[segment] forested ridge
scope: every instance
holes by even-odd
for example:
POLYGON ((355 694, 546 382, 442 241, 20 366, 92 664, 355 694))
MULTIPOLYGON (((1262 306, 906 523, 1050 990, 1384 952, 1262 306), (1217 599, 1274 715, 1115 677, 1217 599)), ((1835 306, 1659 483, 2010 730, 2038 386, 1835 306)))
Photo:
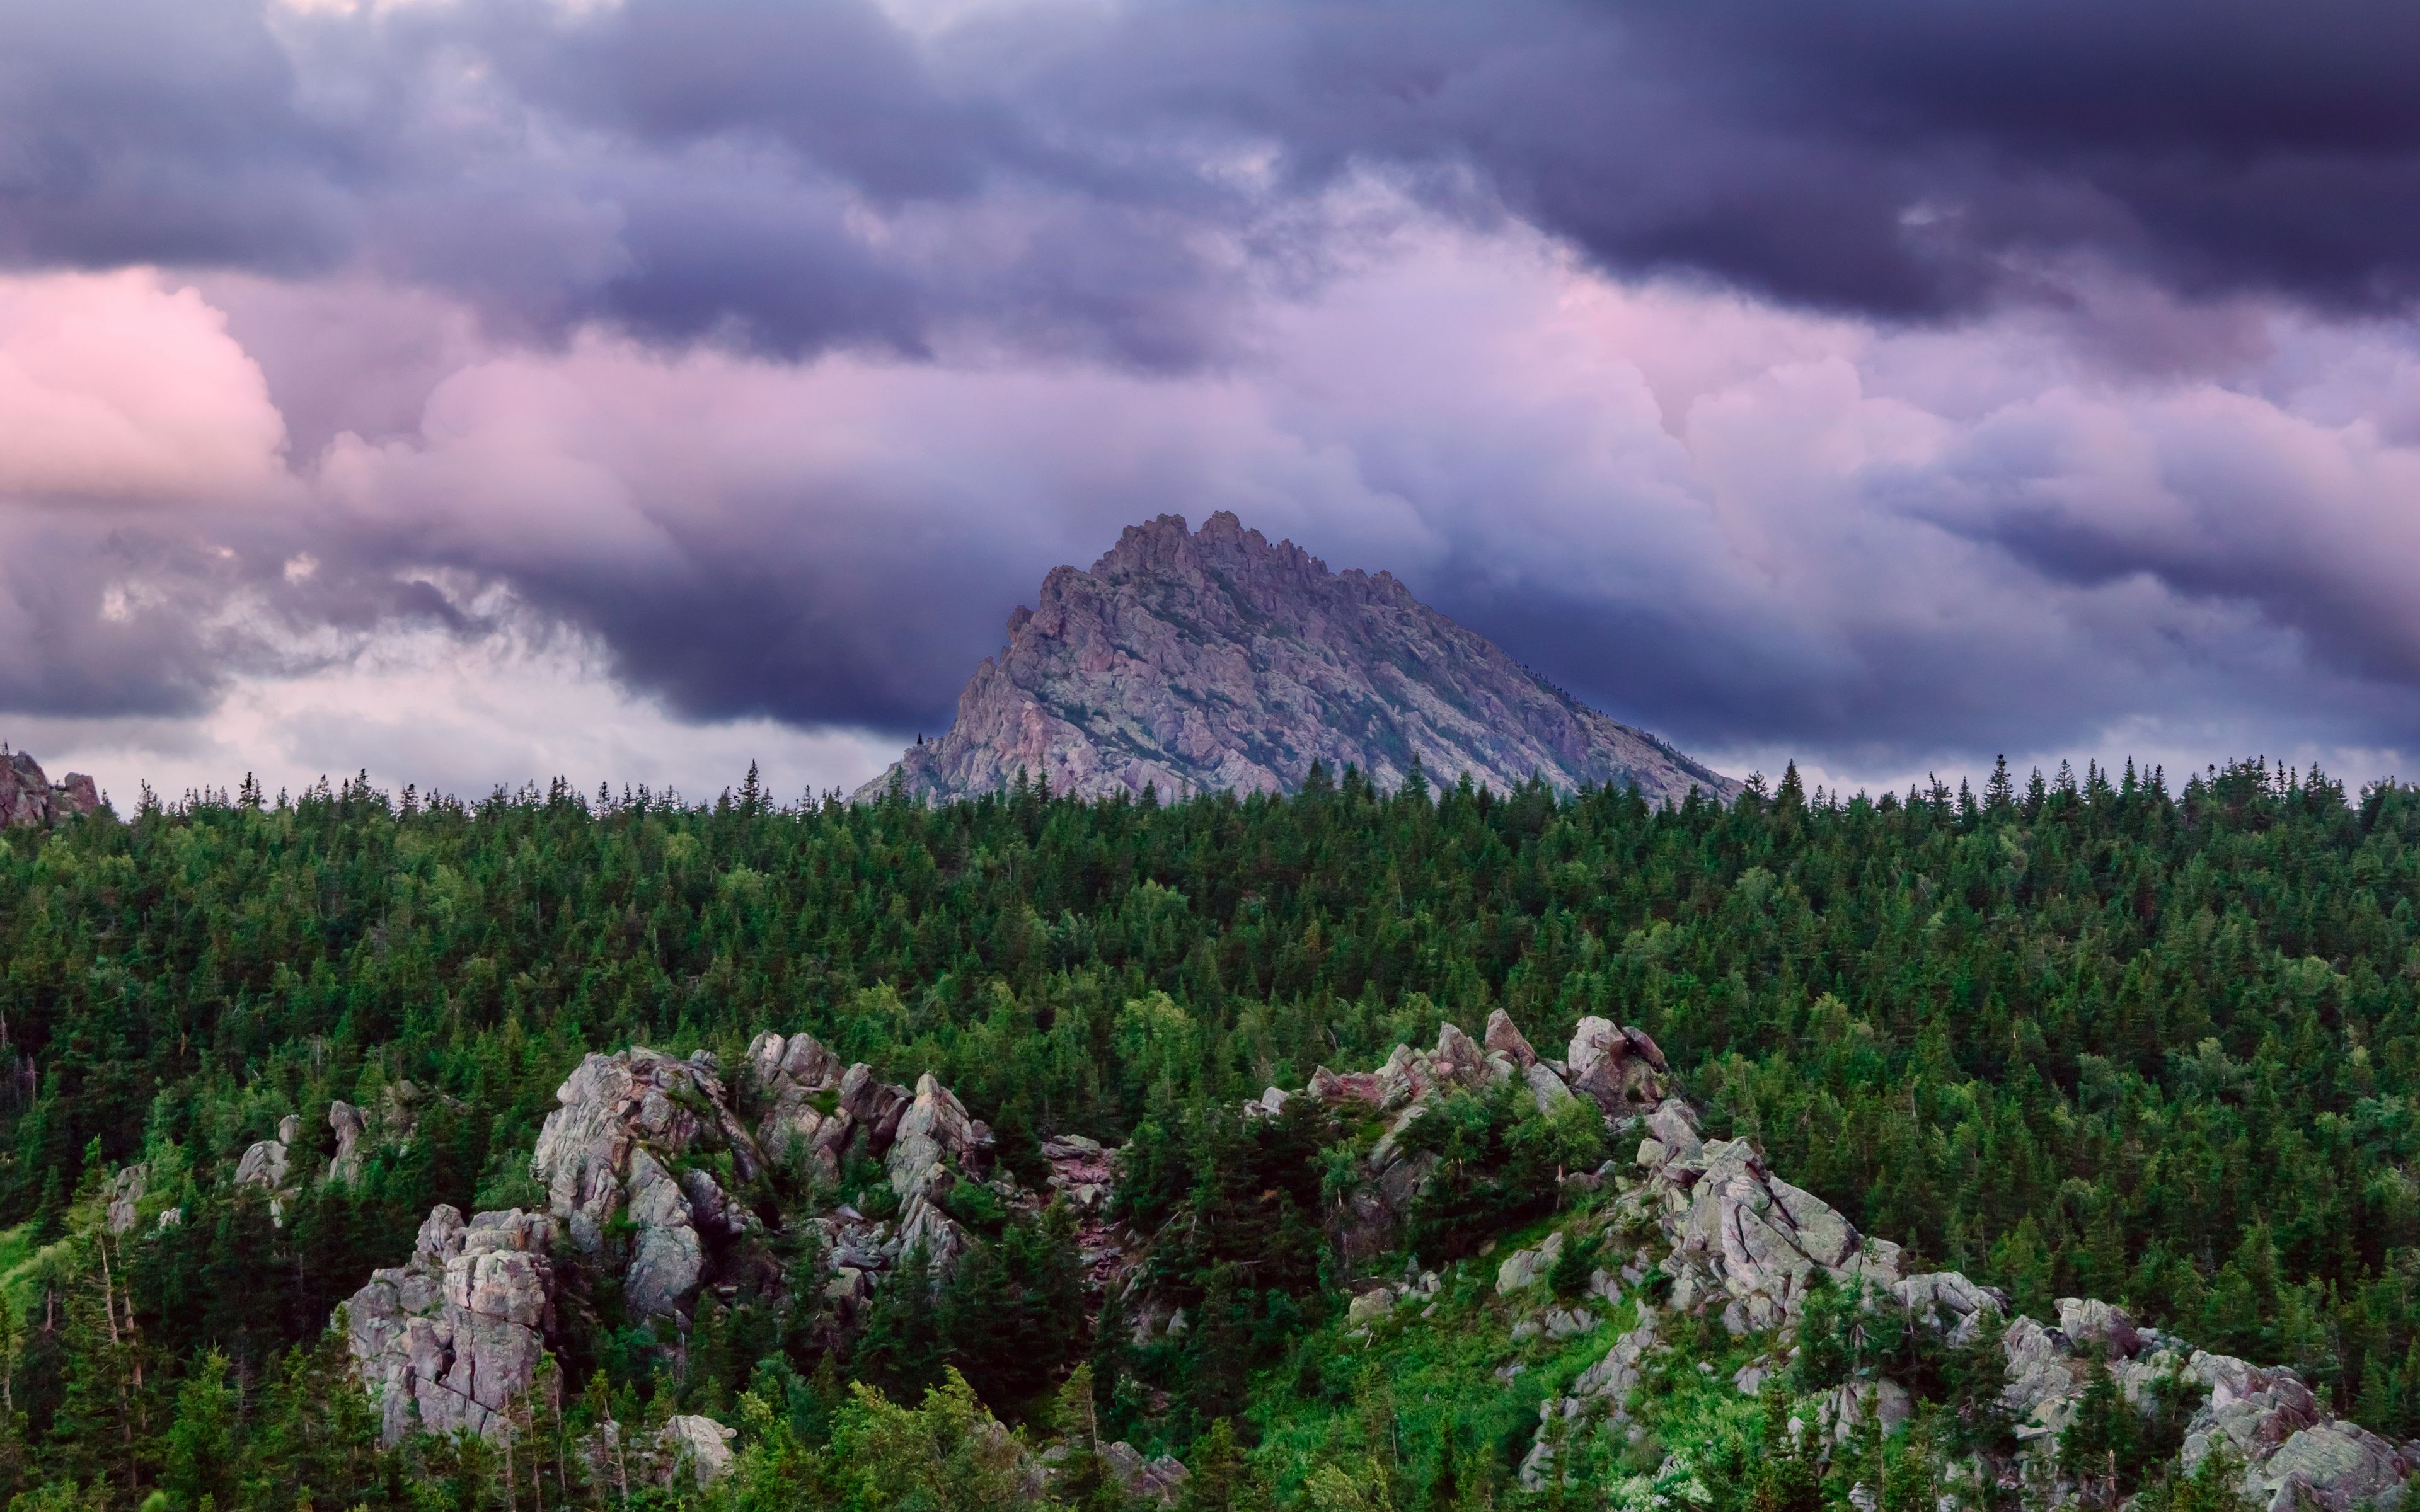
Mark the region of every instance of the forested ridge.
MULTIPOLYGON (((930 1070, 996 1128, 1010 1162, 1046 1133, 1134 1141, 1152 1170, 1130 1202, 1234 1184, 1237 1173, 1182 1168, 1205 1111, 1504 1011, 1543 1046, 1590 1013, 1647 1029, 1718 1134, 1739 1134, 1863 1229, 2009 1291, 2023 1312, 2062 1294, 2102 1296, 2214 1349, 2292 1365, 2366 1424, 2399 1437, 2420 1432, 2420 792, 2387 784, 2361 791, 2252 762, 2167 783, 2132 769, 1852 799, 1803 792, 1794 771, 1731 804, 1653 809, 1628 793, 1369 788, 1352 772, 1292 797, 1077 802, 1030 789, 949 806, 770 802, 751 783, 712 805, 556 788, 463 803, 346 784, 269 801, 253 789, 0 837, 0 1226, 8 1227, 8 1478, 159 1488, 176 1504, 279 1504, 236 1483, 293 1485, 288 1462, 364 1501, 412 1494, 359 1435, 323 1327, 373 1266, 395 1264, 429 1206, 523 1202, 536 1126, 583 1052, 637 1043, 737 1057, 758 1029, 802 1030, 897 1077, 930 1070), (342 1189, 307 1182, 278 1216, 225 1178, 287 1113, 304 1114, 299 1170, 325 1167, 331 1099, 370 1106, 405 1081, 423 1092, 422 1134, 342 1189), (178 1201, 185 1237, 97 1280, 111 1248, 93 1222, 112 1170, 138 1159, 178 1201), (157 1405, 142 1445, 95 1398, 131 1368, 157 1405), (176 1441, 209 1430, 224 1486, 176 1441)), ((594 1350, 598 1390, 728 1415, 763 1355, 824 1394, 798 1418, 808 1436, 889 1431, 831 1394, 866 1362, 811 1356, 773 1330, 675 1384, 644 1350, 594 1350)), ((1279 1368, 1220 1431, 1252 1440, 1295 1383, 1279 1368)), ((1341 1277, 1307 1262, 1284 1281, 1314 1320, 1341 1277)), ((1278 1365, 1282 1347, 1258 1339, 1249 1366, 1278 1365)))

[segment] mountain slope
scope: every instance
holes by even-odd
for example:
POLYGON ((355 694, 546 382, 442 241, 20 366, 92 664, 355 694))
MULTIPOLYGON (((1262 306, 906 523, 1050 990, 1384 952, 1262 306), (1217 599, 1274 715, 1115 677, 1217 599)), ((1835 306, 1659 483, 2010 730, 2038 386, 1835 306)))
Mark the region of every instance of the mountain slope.
POLYGON ((1645 733, 1590 709, 1521 667, 1490 642, 1419 602, 1389 573, 1336 572, 1289 541, 1273 544, 1223 511, 1192 533, 1176 515, 1134 527, 1088 573, 1062 566, 1046 578, 1037 609, 1014 612, 1004 654, 983 663, 961 696, 955 725, 939 743, 917 746, 856 796, 878 798, 895 777, 912 795, 946 800, 1003 788, 1022 769, 1058 792, 1091 797, 1154 787, 1170 798, 1207 790, 1293 791, 1318 759, 1334 774, 1351 764, 1386 789, 1401 784, 1416 760, 1434 780, 1461 775, 1503 793, 1536 774, 1559 790, 1635 783, 1651 801, 1679 803, 1692 788, 1728 801, 1741 786, 1645 733))

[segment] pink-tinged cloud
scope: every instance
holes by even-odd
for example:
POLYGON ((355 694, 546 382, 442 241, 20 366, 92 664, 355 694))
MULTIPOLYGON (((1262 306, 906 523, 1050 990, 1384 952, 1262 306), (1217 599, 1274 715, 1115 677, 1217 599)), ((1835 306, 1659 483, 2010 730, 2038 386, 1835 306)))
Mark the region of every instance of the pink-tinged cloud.
POLYGON ((2397 340, 2378 329, 2226 308, 2210 371, 2180 374, 2111 363, 2060 322, 2026 315, 1922 331, 1794 311, 1696 285, 1616 281, 1521 226, 1472 232, 1369 184, 1329 208, 1355 249, 1314 287, 1260 302, 1220 368, 1159 375, 1068 357, 1023 359, 979 341, 923 358, 835 352, 803 363, 713 346, 669 349, 600 329, 533 347, 428 294, 354 271, 336 283, 219 280, 227 312, 149 274, 65 281, 51 323, 19 321, 0 358, 149 436, 140 474, 80 474, 83 496, 183 504, 141 512, 1 504, 0 632, 59 648, 0 705, 94 719, 116 708, 262 730, 288 764, 357 767, 372 723, 386 752, 457 750, 443 779, 514 761, 654 748, 682 722, 806 732, 799 784, 839 782, 864 730, 937 733, 966 674, 1050 565, 1088 562, 1135 518, 1230 508, 1345 565, 1383 566, 1587 698, 1738 764, 1809 756, 1837 779, 2125 737, 2166 757, 2218 728, 2272 748, 2420 749, 2403 583, 2420 576, 2411 516, 2419 467, 2397 340), (568 701, 608 727, 580 749, 515 740, 492 719, 565 644, 595 691, 568 701), (133 333, 175 361, 122 367, 61 357, 133 333), (288 464, 275 399, 330 440, 288 464), (429 671, 364 677, 404 637, 429 671), (311 716, 387 702, 378 721, 311 716))
POLYGON ((136 269, 103 274, 58 273, 0 277, 0 495, 117 503, 256 503, 285 492, 285 427, 259 367, 227 332, 225 318, 192 287, 171 287, 151 270, 136 269))

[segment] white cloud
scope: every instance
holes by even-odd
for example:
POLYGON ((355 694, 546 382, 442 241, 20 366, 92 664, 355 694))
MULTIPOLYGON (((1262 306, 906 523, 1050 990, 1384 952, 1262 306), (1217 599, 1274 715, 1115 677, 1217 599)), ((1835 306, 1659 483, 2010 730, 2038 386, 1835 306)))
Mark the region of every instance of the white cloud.
POLYGON ((380 635, 349 660, 293 678, 237 678, 209 714, 194 719, 11 717, 12 743, 34 753, 54 776, 70 769, 94 773, 121 812, 130 812, 142 779, 171 799, 188 789, 233 788, 251 771, 271 794, 365 769, 378 785, 483 797, 493 789, 567 777, 583 792, 642 784, 703 800, 739 784, 752 760, 768 790, 785 802, 812 790, 856 787, 897 755, 897 742, 855 730, 793 727, 760 718, 699 724, 678 720, 613 683, 602 649, 576 635, 539 625, 491 597, 486 607, 505 627, 470 642, 427 627, 380 635))

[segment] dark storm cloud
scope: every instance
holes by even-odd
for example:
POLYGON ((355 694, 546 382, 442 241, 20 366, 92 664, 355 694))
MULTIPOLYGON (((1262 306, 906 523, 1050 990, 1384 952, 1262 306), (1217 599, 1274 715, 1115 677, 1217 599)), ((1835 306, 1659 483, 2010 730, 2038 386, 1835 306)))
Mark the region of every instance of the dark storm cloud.
POLYGON ((999 320, 1012 336, 1159 365, 1210 358, 1237 274, 1198 250, 1205 232, 1251 239, 1297 195, 1362 166, 1400 172, 1438 204, 1481 216, 1508 210, 1572 239, 1611 269, 1695 271, 1781 299, 1897 317, 1940 316, 2007 298, 2048 294, 2040 260, 2088 255, 2190 290, 2268 289, 2337 307, 2400 304, 2420 270, 2420 103, 2403 81, 2420 18, 2383 0, 2350 0, 2314 16, 2270 5, 2043 1, 1979 8, 1879 0, 1813 8, 1763 0, 1602 5, 1163 7, 980 16, 927 42, 860 0, 640 0, 572 13, 523 0, 327 15, 218 0, 117 0, 70 8, 11 0, 0 17, 0 246, 20 262, 226 264, 285 271, 355 258, 482 298, 493 316, 553 327, 600 317, 669 341, 715 332, 783 353, 866 342, 916 352, 939 326, 999 320), (883 215, 959 209, 954 255, 906 254, 848 224, 852 201, 883 215), (1060 233, 1029 239, 984 224, 975 209, 1021 199, 1060 233), (1106 234, 1125 297, 1062 266, 1106 234), (1239 183, 1233 163, 1265 151, 1268 181, 1239 183))
MULTIPOLYGON (((388 290, 479 315, 483 358, 525 343, 564 358, 601 330, 674 363, 699 349, 787 362, 871 357, 1011 373, 1094 366, 1168 385, 1257 381, 1270 327, 1363 264, 1340 190, 1373 175, 1435 218, 1489 232, 1536 227, 1597 268, 1954 335, 2035 311, 2062 312, 2113 368, 2180 382, 2261 359, 2269 309, 2396 315, 2420 284, 2420 93, 2405 85, 2420 13, 2371 0, 2304 13, 2261 4, 2038 0, 1980 8, 1906 0, 1006 7, 922 33, 863 0, 641 0, 568 9, 536 0, 305 8, 256 0, 0 0, 0 263, 22 270, 150 263, 388 290)), ((597 425, 665 429, 644 467, 592 437, 478 502, 487 519, 429 528, 481 475, 556 439, 484 438, 451 472, 240 542, 240 570, 159 520, 17 529, 4 603, 56 649, 0 686, 0 706, 181 712, 204 705, 230 672, 294 655, 215 628, 234 597, 276 626, 366 634, 381 615, 461 620, 456 601, 396 581, 400 566, 458 568, 603 640, 622 678, 682 713, 936 729, 1002 614, 1057 561, 1087 562, 1125 519, 1280 497, 1320 513, 1400 507, 1419 527, 1353 534, 1352 565, 1427 550, 1429 596, 1589 697, 1690 740, 1989 746, 2013 718, 2050 738, 2081 737, 2124 712, 2230 696, 2412 742, 2420 631, 2398 604, 2416 551, 2394 531, 2413 480, 2355 461, 2295 466, 2306 435, 2191 477, 2064 464, 2074 436, 1984 434, 1900 480, 1874 467, 1789 546, 1814 586, 1688 577, 1732 547, 1718 534, 1654 546, 1664 569, 1613 575, 1625 530, 1658 530, 1668 501, 1626 496, 1612 473, 1539 511, 1538 534, 1602 570, 1483 538, 1501 501, 1547 498, 1592 436, 1510 441, 1507 415, 1474 415, 1447 340, 1432 401, 1402 426, 1321 429, 1283 411, 1389 376, 1378 355, 1270 397, 1271 452, 1342 456, 1362 492, 1312 472, 1235 481, 1221 437, 1165 468, 1056 469, 1032 459, 1113 444, 1116 406, 1063 435, 965 440, 991 396, 958 394, 843 468, 715 474, 710 426, 632 410, 597 425), (1862 558, 1899 549, 1920 533, 1899 570, 1919 586, 1965 571, 1993 579, 1993 609, 1942 599, 1899 620, 1853 611, 1898 590, 1862 558), (595 471, 626 485, 628 545, 596 550, 589 519, 525 521, 595 471), (106 594, 135 581, 147 596, 122 618, 101 616, 106 594), (2024 615, 2054 597, 2071 617, 2049 632, 2024 615), (307 548, 319 573, 294 579, 278 565, 307 548), (963 450, 962 477, 920 471, 963 450)), ((340 431, 405 435, 417 412, 365 356, 352 368, 245 307, 236 325, 290 420, 300 474, 340 431)), ((2164 455, 2224 454, 2225 417, 2177 430, 2164 455)), ((410 443, 442 455, 477 423, 455 421, 410 443)), ((1404 322, 1462 318, 1414 301, 1404 322)))

